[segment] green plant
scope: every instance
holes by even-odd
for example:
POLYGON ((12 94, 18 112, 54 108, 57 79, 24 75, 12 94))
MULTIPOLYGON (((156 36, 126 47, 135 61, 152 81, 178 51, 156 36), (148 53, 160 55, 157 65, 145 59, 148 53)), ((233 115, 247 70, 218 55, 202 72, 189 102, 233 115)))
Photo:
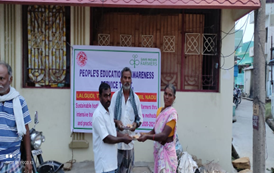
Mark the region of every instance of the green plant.
POLYGON ((271 118, 272 118, 271 111, 271 102, 267 102, 265 105, 265 117, 266 119, 271 118))

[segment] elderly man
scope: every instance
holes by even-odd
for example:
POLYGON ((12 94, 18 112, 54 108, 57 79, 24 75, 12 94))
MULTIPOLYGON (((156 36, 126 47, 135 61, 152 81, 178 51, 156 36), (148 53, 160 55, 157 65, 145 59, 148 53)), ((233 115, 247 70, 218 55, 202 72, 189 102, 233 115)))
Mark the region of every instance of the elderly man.
MULTIPOLYGON (((139 127, 143 121, 141 106, 139 98, 133 91, 131 87, 132 80, 131 78, 132 74, 131 70, 126 66, 121 73, 121 79, 122 88, 114 93, 111 102, 111 107, 110 105, 111 110, 114 114, 114 120, 117 127, 121 133, 126 134, 133 136, 135 129, 139 127), (124 130, 125 126, 129 126, 131 128, 128 130, 124 130)), ((115 172, 122 173, 131 173, 134 165, 134 145, 132 141, 129 145, 122 143, 118 143, 118 170, 115 172)))
POLYGON ((131 142, 132 138, 126 135, 124 135, 116 131, 113 115, 109 113, 109 108, 111 100, 111 90, 109 84, 102 82, 99 88, 99 94, 100 102, 93 115, 93 147, 94 155, 95 171, 98 173, 114 173, 117 168, 117 150, 116 143, 123 142, 127 144, 131 142))
POLYGON ((30 142, 29 129, 28 124, 31 120, 26 102, 24 98, 12 87, 10 85, 12 81, 12 71, 11 66, 4 62, 0 62, 0 173, 21 173, 20 159, 21 155, 20 150, 21 142, 22 138, 25 146, 27 161, 23 162, 25 163, 25 172, 30 173, 32 172, 31 157, 30 142))

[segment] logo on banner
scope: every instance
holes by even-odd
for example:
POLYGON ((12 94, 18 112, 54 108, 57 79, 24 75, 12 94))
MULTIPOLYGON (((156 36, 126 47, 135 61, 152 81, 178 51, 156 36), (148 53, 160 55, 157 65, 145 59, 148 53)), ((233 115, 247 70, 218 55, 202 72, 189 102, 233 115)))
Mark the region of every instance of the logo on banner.
POLYGON ((134 69, 136 65, 139 65, 139 61, 138 58, 137 60, 138 56, 137 54, 133 54, 132 57, 134 58, 130 60, 130 64, 135 66, 134 67, 134 69))
POLYGON ((82 51, 78 53, 76 58, 77 60, 77 64, 81 67, 85 66, 87 62, 87 55, 82 51))
POLYGON ((129 63, 134 66, 135 69, 137 65, 144 66, 157 66, 157 61, 159 61, 155 58, 148 58, 144 57, 144 58, 137 59, 138 57, 138 55, 136 54, 134 54, 132 55, 133 59, 131 59, 129 63))

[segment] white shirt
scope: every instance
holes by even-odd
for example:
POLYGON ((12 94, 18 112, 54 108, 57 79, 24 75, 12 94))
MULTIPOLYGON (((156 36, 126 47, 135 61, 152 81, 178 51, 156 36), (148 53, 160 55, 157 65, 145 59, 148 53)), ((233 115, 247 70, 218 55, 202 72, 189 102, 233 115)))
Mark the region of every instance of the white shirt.
POLYGON ((110 115, 108 111, 103 107, 101 103, 99 103, 99 104, 95 111, 94 112, 92 120, 93 130, 93 145, 94 159, 95 171, 98 173, 106 172, 111 171, 117 169, 117 148, 116 144, 108 144, 103 142, 103 139, 109 135, 115 136, 116 137, 117 136, 117 132, 115 126, 113 115, 110 115))
MULTIPOLYGON (((122 100, 121 121, 125 127, 128 124, 133 124, 135 120, 135 116, 133 108, 130 100, 132 99, 129 96, 127 102, 125 102, 125 99, 123 94, 122 96, 122 100)), ((134 93, 135 102, 137 107, 139 118, 140 116, 140 122, 143 122, 143 118, 142 113, 140 101, 138 95, 137 95, 134 93)), ((129 150, 133 149, 134 146, 134 142, 132 140, 132 142, 128 144, 122 143, 118 143, 117 145, 118 149, 123 150, 129 150)), ((111 104, 109 108, 112 115, 114 115, 115 106, 117 95, 119 91, 118 89, 113 95, 111 100, 111 104)), ((134 132, 132 132, 129 130, 126 130, 122 131, 118 131, 124 134, 133 135, 134 135, 134 132)))

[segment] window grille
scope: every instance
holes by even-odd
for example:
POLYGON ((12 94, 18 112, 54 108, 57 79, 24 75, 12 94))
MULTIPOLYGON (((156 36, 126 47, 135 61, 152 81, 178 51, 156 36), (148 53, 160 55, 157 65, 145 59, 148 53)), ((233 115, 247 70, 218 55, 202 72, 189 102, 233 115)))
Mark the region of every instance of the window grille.
POLYGON ((24 58, 26 58, 27 68, 27 78, 25 86, 48 87, 65 87, 69 86, 69 71, 68 73, 69 65, 69 53, 70 51, 67 47, 68 38, 69 32, 67 21, 69 21, 68 12, 66 7, 62 6, 27 6, 23 11, 24 15, 26 15, 25 23, 23 23, 23 27, 28 28, 24 30, 26 36, 24 39, 25 47, 25 51, 24 58))

